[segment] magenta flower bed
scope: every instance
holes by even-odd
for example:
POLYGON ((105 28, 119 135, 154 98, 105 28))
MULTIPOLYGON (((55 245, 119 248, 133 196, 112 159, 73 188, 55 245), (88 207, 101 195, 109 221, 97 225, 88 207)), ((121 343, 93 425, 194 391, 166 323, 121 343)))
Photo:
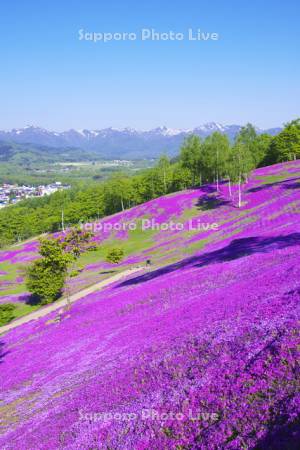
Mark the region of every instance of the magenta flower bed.
MULTIPOLYGON (((75 303, 70 314, 60 324, 52 323, 53 314, 15 329, 0 338, 2 349, 0 380, 2 388, 3 434, 0 445, 4 449, 162 449, 295 449, 299 441, 300 385, 299 357, 300 277, 300 229, 299 212, 300 192, 295 181, 289 181, 259 188, 256 182, 249 183, 245 206, 240 210, 226 204, 206 213, 217 221, 227 216, 227 221, 207 246, 177 263, 140 275, 135 275, 75 303)), ((176 202, 176 194, 168 199, 176 202)), ((272 169, 260 169, 260 174, 272 169)))
POLYGON ((0 296, 0 302, 1 304, 6 303, 26 303, 28 300, 29 302, 30 294, 28 293, 25 293, 21 294, 14 294, 10 295, 0 296))
POLYGON ((4 251, 0 252, 0 263, 4 262, 8 262, 12 264, 25 262, 30 261, 31 261, 36 258, 37 253, 38 249, 38 242, 33 242, 31 243, 25 244, 21 246, 15 250, 4 251))

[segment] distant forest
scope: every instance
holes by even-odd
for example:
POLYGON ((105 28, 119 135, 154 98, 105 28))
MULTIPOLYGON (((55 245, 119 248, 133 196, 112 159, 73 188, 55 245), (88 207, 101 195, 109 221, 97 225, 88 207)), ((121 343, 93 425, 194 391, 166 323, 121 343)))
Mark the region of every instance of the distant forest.
POLYGON ((15 242, 20 241, 45 232, 53 232, 61 230, 63 213, 65 225, 73 225, 101 218, 169 193, 193 187, 198 187, 205 183, 215 182, 217 190, 220 182, 226 179, 229 183, 237 183, 240 187, 247 179, 252 170, 255 168, 300 158, 300 118, 287 124, 281 132, 275 137, 267 134, 257 134, 251 123, 242 128, 232 144, 225 134, 215 132, 203 140, 199 137, 194 135, 187 137, 182 146, 178 157, 170 160, 166 155, 162 155, 153 168, 142 170, 133 175, 126 174, 121 172, 115 173, 106 181, 92 181, 85 187, 75 187, 67 191, 59 192, 47 197, 25 200, 17 204, 0 210, 0 244, 2 248, 15 242))

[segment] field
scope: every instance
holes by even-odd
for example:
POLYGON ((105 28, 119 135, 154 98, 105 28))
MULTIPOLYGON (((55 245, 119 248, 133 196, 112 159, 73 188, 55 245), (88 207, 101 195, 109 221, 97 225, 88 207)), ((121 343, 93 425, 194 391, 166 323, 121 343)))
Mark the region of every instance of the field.
MULTIPOLYGON (((70 289, 76 292, 129 267, 145 264, 151 258, 152 268, 142 275, 135 275, 79 300, 60 323, 52 323, 53 315, 29 323, 1 336, 1 375, 2 395, 0 407, 3 431, 0 447, 4 449, 102 448, 107 449, 241 449, 296 449, 299 441, 299 421, 300 387, 299 383, 300 213, 300 162, 295 161, 255 170, 243 189, 242 208, 237 208, 237 187, 230 198, 227 183, 222 183, 218 194, 214 185, 168 195, 102 220, 102 226, 135 223, 136 230, 98 232, 95 237, 99 250, 81 256, 79 275, 71 279, 70 289), (106 252, 113 244, 123 248, 126 256, 120 265, 114 266, 104 262, 106 252), (141 230, 142 220, 153 219, 158 226, 172 221, 183 225, 181 230, 141 230), (191 229, 191 223, 218 224, 218 229, 191 229)), ((0 253, 0 301, 15 303, 30 310, 23 275, 24 266, 37 257, 37 242, 34 240, 0 253)))
POLYGON ((105 180, 115 172, 121 171, 125 173, 133 173, 137 170, 153 166, 153 160, 147 159, 143 159, 130 161, 112 160, 105 160, 98 155, 86 152, 76 148, 54 148, 43 146, 36 146, 29 144, 16 144, 0 142, 0 184, 6 183, 22 185, 34 185, 49 184, 58 181, 67 184, 73 185, 77 183, 90 182, 93 180, 105 180))

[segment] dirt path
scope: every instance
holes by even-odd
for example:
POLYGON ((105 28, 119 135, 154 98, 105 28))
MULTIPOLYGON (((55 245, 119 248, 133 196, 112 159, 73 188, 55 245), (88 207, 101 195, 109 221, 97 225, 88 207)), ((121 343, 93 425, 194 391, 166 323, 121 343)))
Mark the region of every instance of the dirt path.
MULTIPOLYGON (((56 310, 67 306, 67 300, 68 299, 64 298, 53 303, 43 307, 35 311, 17 319, 4 326, 0 327, 0 335, 15 328, 26 323, 40 318, 56 310)), ((131 269, 126 270, 106 279, 99 282, 93 285, 74 294, 70 298, 70 302, 73 303, 78 300, 115 282, 129 275, 144 269, 140 267, 136 267, 131 269)))

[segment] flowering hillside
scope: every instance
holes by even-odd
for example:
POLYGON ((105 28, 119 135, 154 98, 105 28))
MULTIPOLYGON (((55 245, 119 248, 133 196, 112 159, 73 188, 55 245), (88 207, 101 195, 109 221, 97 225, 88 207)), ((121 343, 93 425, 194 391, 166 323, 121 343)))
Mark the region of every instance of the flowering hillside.
MULTIPOLYGON (((300 438, 300 372, 299 368, 300 268, 300 163, 295 161, 256 170, 244 188, 242 208, 237 208, 235 188, 231 199, 226 183, 221 185, 219 194, 210 186, 163 197, 106 219, 102 223, 139 223, 144 219, 154 219, 156 224, 181 223, 180 229, 116 230, 96 233, 95 240, 103 246, 117 240, 128 251, 122 267, 141 264, 149 258, 155 263, 152 269, 140 275, 135 275, 77 301, 61 323, 54 323, 52 315, 19 327, 0 337, 0 380, 2 388, 0 410, 2 430, 0 448, 9 449, 180 449, 297 449, 300 438), (197 229, 200 220, 202 224, 218 224, 217 228, 197 229)), ((36 257, 37 243, 32 242, 0 254, 0 267, 3 280, 13 265, 36 257)), ((72 281, 76 290, 88 280, 97 280, 112 268, 96 255, 93 261, 86 261, 79 276, 72 281)), ((23 286, 13 294, 5 287, 3 296, 20 299, 25 293, 23 286)), ((14 290, 18 274, 14 273, 14 290)))

